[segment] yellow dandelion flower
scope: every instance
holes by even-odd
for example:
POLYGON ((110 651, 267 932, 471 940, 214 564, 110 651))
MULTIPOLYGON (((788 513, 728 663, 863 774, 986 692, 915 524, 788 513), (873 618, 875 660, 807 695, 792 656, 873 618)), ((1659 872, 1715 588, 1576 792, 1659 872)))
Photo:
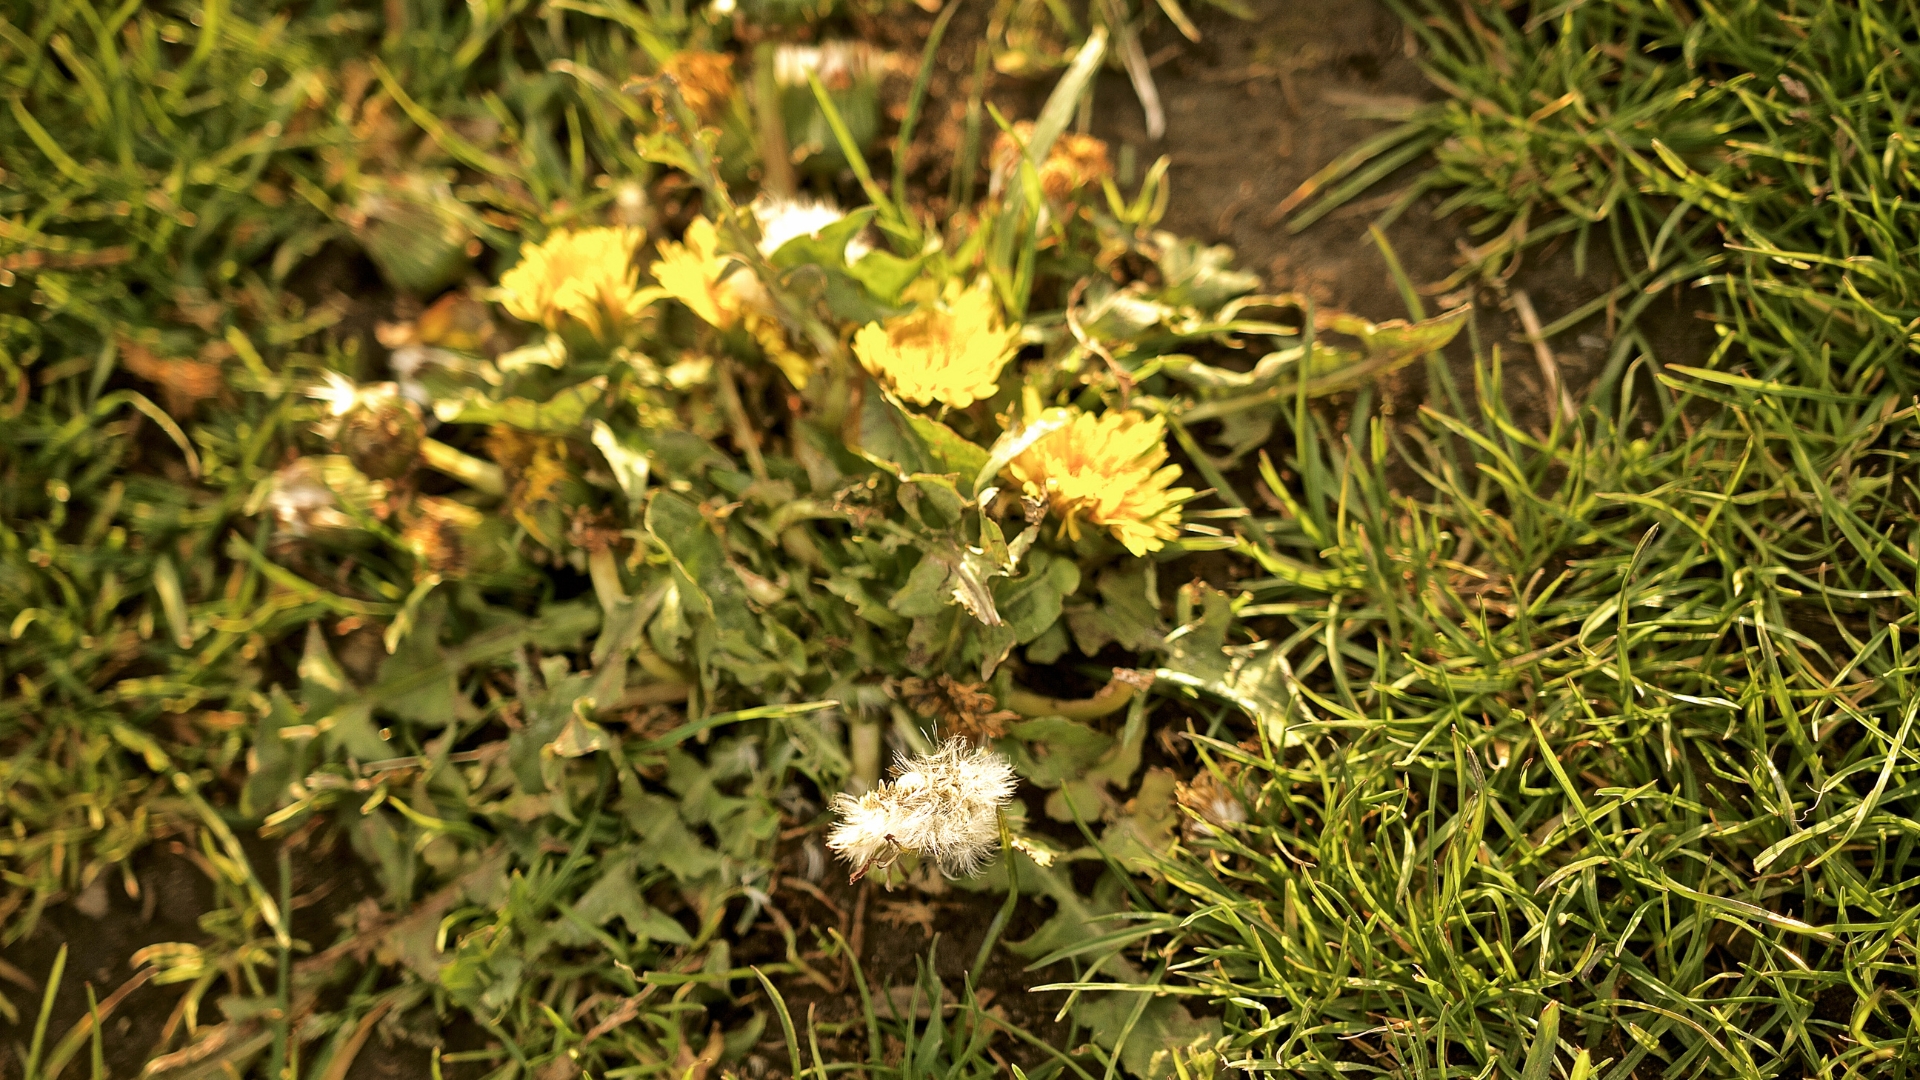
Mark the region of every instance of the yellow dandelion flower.
POLYGON ((1178 535, 1181 504, 1195 496, 1191 488, 1169 486, 1181 477, 1181 467, 1166 464, 1165 420, 1121 409, 1095 415, 1068 408, 1065 425, 1042 438, 1010 463, 1007 471, 1030 497, 1045 499, 1061 521, 1060 534, 1078 541, 1083 525, 1106 529, 1136 557, 1155 550, 1178 535))
POLYGON ((658 246, 660 258, 651 265, 650 271, 666 294, 680 301, 710 325, 725 328, 737 320, 741 300, 730 287, 729 261, 718 252, 718 235, 711 221, 697 216, 687 228, 683 244, 663 240, 658 246))
POLYGON ((924 406, 936 401, 960 409, 996 394, 998 377, 1015 350, 1018 326, 1002 327, 996 304, 982 281, 981 286, 964 291, 950 284, 944 301, 882 323, 869 323, 856 334, 852 348, 866 370, 905 400, 924 406))
POLYGON ((639 229, 599 227, 575 231, 558 230, 540 244, 523 244, 519 263, 501 277, 499 295, 508 313, 519 319, 557 331, 569 317, 585 326, 596 337, 607 341, 620 325, 636 318, 659 293, 640 287, 632 256, 645 235, 639 229))
POLYGON ((741 326, 761 347, 768 357, 799 390, 807 386, 810 364, 789 346, 764 289, 749 270, 738 266, 719 252, 717 231, 711 221, 699 216, 688 226, 683 243, 664 241, 659 244, 660 258, 649 268, 665 294, 679 300, 703 320, 721 330, 741 326))

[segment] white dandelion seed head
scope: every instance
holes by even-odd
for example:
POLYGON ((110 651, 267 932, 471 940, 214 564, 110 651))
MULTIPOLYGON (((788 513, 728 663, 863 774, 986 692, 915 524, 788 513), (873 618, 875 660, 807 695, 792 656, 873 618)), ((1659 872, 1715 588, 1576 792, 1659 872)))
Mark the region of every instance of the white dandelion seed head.
POLYGON ((784 87, 807 87, 809 72, 813 73, 828 90, 840 90, 879 71, 885 59, 883 52, 865 41, 832 40, 815 45, 787 43, 777 46, 774 55, 775 83, 784 87))
POLYGON ((828 847, 854 865, 854 881, 873 869, 884 869, 902 852, 913 852, 933 860, 948 877, 971 876, 985 864, 1000 845, 1000 813, 1015 791, 1012 764, 992 750, 970 746, 965 740, 952 740, 932 754, 898 761, 895 777, 856 799, 844 794, 836 798, 834 808, 840 819, 828 837, 828 847))
POLYGON ((1238 800, 1229 795, 1223 793, 1211 801, 1206 811, 1213 820, 1222 824, 1240 824, 1247 820, 1246 810, 1238 800))
POLYGON ((854 866, 851 880, 857 880, 871 870, 888 868, 902 849, 893 832, 899 825, 898 800, 885 783, 857 798, 843 793, 835 798, 832 808, 840 819, 828 836, 827 847, 854 866))
POLYGON ((329 415, 336 417, 343 416, 357 404, 360 395, 359 386, 336 371, 329 370, 323 373, 324 382, 308 389, 306 395, 327 404, 329 415))
MULTIPOLYGON (((816 200, 803 197, 787 198, 762 194, 749 206, 762 232, 758 248, 764 256, 770 257, 788 242, 799 237, 817 237, 821 230, 844 219, 845 213, 829 200, 816 200)), ((857 235, 847 243, 843 257, 850 264, 858 261, 872 250, 871 244, 857 235)))
POLYGON ((265 504, 282 532, 295 537, 305 537, 313 534, 351 527, 355 523, 340 509, 340 499, 327 481, 324 462, 314 457, 302 457, 279 469, 273 476, 265 504))

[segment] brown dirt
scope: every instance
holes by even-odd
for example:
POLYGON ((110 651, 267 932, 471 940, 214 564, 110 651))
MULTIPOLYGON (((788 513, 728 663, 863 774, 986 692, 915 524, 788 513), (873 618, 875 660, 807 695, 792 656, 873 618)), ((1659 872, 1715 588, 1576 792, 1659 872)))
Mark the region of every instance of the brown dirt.
MULTIPOLYGON (((1298 185, 1341 154, 1391 125, 1353 115, 1368 104, 1391 106, 1428 100, 1438 95, 1417 69, 1402 22, 1380 4, 1352 0, 1257 0, 1251 22, 1205 6, 1194 14, 1200 40, 1192 43, 1163 21, 1142 41, 1163 99, 1168 132, 1158 145, 1148 141, 1143 110, 1124 74, 1106 71, 1095 89, 1094 132, 1144 165, 1163 153, 1171 157, 1172 199, 1163 229, 1234 246, 1242 266, 1262 273, 1274 291, 1292 291, 1379 321, 1407 315, 1380 254, 1367 237, 1367 226, 1418 171, 1417 163, 1296 236, 1273 211, 1298 185)), ((1433 222, 1425 207, 1415 207, 1388 231, 1389 240, 1415 282, 1437 281, 1453 270, 1458 224, 1433 222)))
MULTIPOLYGON (((1163 18, 1150 27, 1142 42, 1164 107, 1167 133, 1158 142, 1148 139, 1144 111, 1126 75, 1104 70, 1095 85, 1091 132, 1110 143, 1112 161, 1133 160, 1136 177, 1163 153, 1170 158, 1171 201, 1162 229, 1234 247, 1240 266, 1261 273, 1269 291, 1303 293, 1319 304, 1380 321, 1409 315, 1368 227, 1415 181, 1426 162, 1411 163, 1297 234, 1275 208, 1304 181, 1350 148, 1392 126, 1367 114, 1442 97, 1420 70, 1413 39, 1398 17, 1376 0, 1249 0, 1254 18, 1245 21, 1205 4, 1188 5, 1200 38, 1191 42, 1163 18)), ((1524 421, 1544 421, 1544 384, 1532 345, 1511 305, 1514 292, 1525 292, 1545 325, 1618 283, 1610 241, 1596 234, 1581 275, 1565 238, 1528 253, 1509 280, 1441 286, 1464 263, 1468 221, 1460 215, 1433 217, 1443 195, 1427 194, 1386 229, 1387 240, 1431 313, 1467 300, 1475 304, 1474 328, 1483 344, 1502 350, 1510 405, 1524 421)), ((939 52, 924 131, 914 150, 916 174, 937 207, 948 184, 947 166, 960 139, 974 49, 986 27, 984 4, 959 11, 939 52)), ((1697 299, 1675 290, 1642 313, 1638 327, 1659 359, 1682 362, 1703 357, 1713 340, 1707 324, 1693 318, 1697 299)), ((1613 337, 1613 313, 1602 313, 1568 330, 1549 342, 1563 382, 1577 400, 1602 372, 1613 337)), ((1035 116, 1052 80, 991 76, 987 95, 1010 119, 1035 116)), ((1410 415, 1425 397, 1426 379, 1416 364, 1378 387, 1388 412, 1410 415)), ((915 13, 872 28, 889 46, 911 55, 920 51, 934 17, 915 13)), ((1471 346, 1465 333, 1446 351, 1455 382, 1471 401, 1471 346)))
MULTIPOLYGON (((0 1024, 0 1047, 28 1044, 47 979, 62 943, 70 950, 47 1036, 49 1048, 87 1013, 86 986, 102 1000, 134 975, 128 957, 145 946, 165 942, 191 942, 203 939, 197 918, 210 907, 214 895, 208 879, 182 851, 172 851, 176 841, 152 846, 136 856, 131 864, 142 895, 137 900, 128 896, 117 872, 107 875, 103 912, 96 918, 83 913, 75 903, 49 904, 33 933, 5 949, 4 959, 35 981, 32 990, 9 985, 5 991, 21 1011, 20 1025, 0 1024)), ((154 987, 150 984, 134 991, 102 1027, 106 1063, 113 1076, 137 1075, 184 987, 154 987)), ((71 1068, 76 1076, 86 1066, 84 1057, 71 1068)))
MULTIPOLYGON (((879 1018, 888 1021, 890 998, 904 1020, 922 966, 931 956, 943 989, 943 1013, 951 1021, 974 959, 1004 898, 950 887, 931 893, 906 885, 889 890, 875 882, 847 883, 843 864, 830 861, 817 882, 808 882, 807 857, 798 843, 786 850, 774 903, 796 929, 801 955, 832 983, 831 988, 795 976, 776 981, 799 1025, 810 1015, 821 1025, 848 1025, 843 1034, 822 1036, 822 1060, 863 1061, 868 1053, 862 1008, 849 966, 842 959, 827 960, 828 928, 835 928, 854 946, 879 1018)), ((1000 946, 974 976, 977 1000, 988 1012, 1059 1048, 1069 1038, 1069 1024, 1054 1019, 1067 994, 1026 992, 1029 987, 1073 978, 1067 963, 1028 972, 1025 960, 1000 946)), ((771 917, 735 948, 737 963, 784 960, 786 946, 771 917)), ((1021 941, 1039 928, 1050 912, 1031 900, 1022 902, 1000 936, 1001 943, 1021 941)), ((1002 1033, 991 1044, 1001 1059, 1030 1070, 1048 1058, 1043 1052, 1002 1033)), ((772 1074, 785 1073, 786 1051, 778 1028, 770 1026, 755 1052, 772 1074)))

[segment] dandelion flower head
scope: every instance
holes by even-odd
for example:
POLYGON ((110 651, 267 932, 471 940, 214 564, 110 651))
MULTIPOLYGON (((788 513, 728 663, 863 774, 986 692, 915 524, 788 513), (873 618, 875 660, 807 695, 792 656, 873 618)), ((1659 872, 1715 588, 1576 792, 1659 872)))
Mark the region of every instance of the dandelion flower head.
POLYGON ((1166 464, 1163 418, 1148 418, 1130 410, 1115 410, 1096 415, 1069 408, 1053 415, 1066 421, 1011 461, 1007 470, 1029 496, 1046 500, 1052 512, 1061 518, 1061 534, 1078 541, 1083 527, 1105 528, 1136 557, 1154 551, 1178 535, 1181 504, 1195 496, 1192 489, 1170 486, 1182 476, 1180 466, 1166 464))
POLYGON ((999 814, 1015 790, 1011 763, 998 754, 956 738, 929 755, 899 761, 895 778, 858 797, 842 794, 832 804, 840 819, 828 837, 828 847, 853 865, 852 880, 858 880, 871 870, 887 868, 902 853, 916 853, 934 861, 949 878, 974 875, 998 847, 1000 834, 999 814))
POLYGON ((1003 327, 994 299, 984 283, 964 291, 951 282, 942 301, 881 323, 869 323, 856 334, 852 348, 866 370, 905 400, 924 406, 936 401, 960 409, 996 394, 998 377, 1015 350, 1019 327, 1003 327))
POLYGON ((679 300, 705 322, 724 331, 739 325, 758 343, 771 363, 781 370, 797 390, 807 387, 812 364, 790 346, 773 311, 773 303, 758 278, 735 259, 720 252, 717 231, 710 220, 697 216, 686 230, 683 242, 662 241, 658 246, 660 258, 649 267, 664 293, 679 300))
POLYGON ((737 287, 730 287, 733 279, 746 271, 728 272, 734 269, 732 261, 719 253, 717 232, 712 222, 704 217, 696 217, 687 228, 683 242, 662 241, 658 246, 660 258, 651 265, 650 271, 667 294, 680 301, 710 325, 723 328, 732 325, 738 318, 743 303, 737 287))
POLYGON ((557 331, 568 317, 586 326, 596 337, 607 340, 617 326, 638 316, 657 294, 640 287, 632 258, 644 235, 636 228, 597 227, 580 230, 558 230, 540 244, 523 244, 519 262, 500 279, 500 297, 507 311, 516 318, 557 331))

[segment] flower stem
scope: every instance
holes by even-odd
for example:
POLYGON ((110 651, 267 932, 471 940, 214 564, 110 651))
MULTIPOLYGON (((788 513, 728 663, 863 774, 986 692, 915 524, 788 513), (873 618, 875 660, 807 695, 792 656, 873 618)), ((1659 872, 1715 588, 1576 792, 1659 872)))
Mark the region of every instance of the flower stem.
POLYGON ((1127 706, 1138 693, 1151 687, 1155 680, 1151 673, 1121 668, 1115 668, 1110 682, 1089 699, 1059 699, 1047 697, 1019 688, 1011 689, 1002 702, 1006 707, 1026 717, 1057 716, 1073 720, 1089 720, 1108 716, 1127 706))
POLYGON ((420 452, 425 465, 462 481, 476 490, 488 495, 505 496, 507 489, 504 473, 498 465, 467 454, 430 437, 422 442, 420 452))

